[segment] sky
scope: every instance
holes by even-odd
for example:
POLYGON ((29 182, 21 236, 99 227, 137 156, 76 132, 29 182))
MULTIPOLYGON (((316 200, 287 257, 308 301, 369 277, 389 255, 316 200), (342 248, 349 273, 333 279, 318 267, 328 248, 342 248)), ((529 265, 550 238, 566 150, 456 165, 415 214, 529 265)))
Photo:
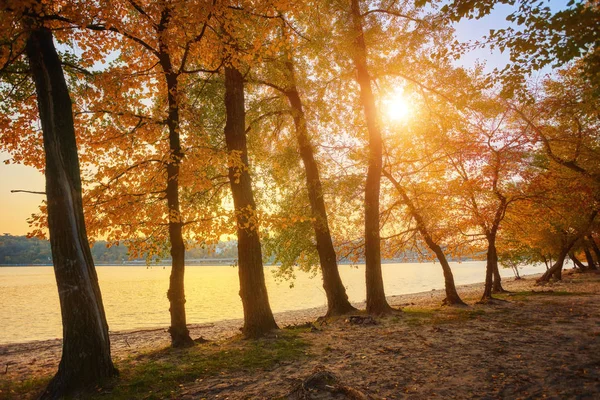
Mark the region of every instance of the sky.
MULTIPOLYGON (((26 221, 33 213, 36 213, 44 196, 40 195, 24 193, 11 193, 11 190, 45 191, 44 176, 34 168, 20 165, 5 165, 3 161, 9 159, 10 155, 5 152, 0 151, 0 234, 9 233, 15 235, 24 235, 30 230, 26 221)), ((509 25, 505 18, 511 10, 510 6, 502 5, 496 7, 491 15, 479 20, 469 20, 461 21, 456 27, 457 38, 461 41, 475 40, 489 33, 489 29, 499 29, 509 25)), ((490 71, 495 67, 503 67, 508 61, 508 55, 497 51, 492 53, 488 50, 483 49, 468 54, 460 60, 460 64, 467 66, 473 66, 477 61, 486 63, 486 70, 490 71)), ((567 0, 555 0, 551 2, 552 8, 560 8, 566 6, 567 0)))
POLYGON ((11 157, 8 153, 0 151, 0 234, 9 233, 15 235, 23 235, 27 233, 29 229, 26 220, 32 214, 37 212, 38 208, 45 196, 37 194, 21 193, 11 193, 11 190, 25 190, 43 192, 45 191, 45 183, 44 176, 34 168, 21 165, 5 165, 4 161, 11 157))

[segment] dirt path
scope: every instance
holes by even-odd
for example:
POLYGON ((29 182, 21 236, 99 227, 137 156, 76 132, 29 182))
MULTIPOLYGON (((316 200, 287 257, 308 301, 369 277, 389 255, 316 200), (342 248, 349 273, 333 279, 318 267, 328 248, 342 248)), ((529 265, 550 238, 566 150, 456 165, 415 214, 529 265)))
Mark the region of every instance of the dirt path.
MULTIPOLYGON (((563 282, 535 287, 533 279, 506 282, 505 287, 516 294, 502 297, 509 301, 488 305, 473 305, 481 292, 481 284, 460 287, 461 296, 472 305, 466 308, 438 308, 444 293, 437 291, 391 298, 392 304, 404 306, 404 312, 398 315, 376 320, 376 324, 353 325, 344 319, 317 326, 315 331, 301 334, 311 344, 307 360, 279 364, 270 370, 253 372, 237 372, 206 378, 200 382, 183 388, 176 398, 264 399, 283 398, 315 371, 326 370, 336 375, 343 384, 370 398, 380 399, 411 398, 597 398, 600 394, 600 275, 566 274, 563 282)), ((50 374, 54 371, 60 356, 60 340, 0 346, 0 379, 19 380, 50 374)), ((112 333, 113 355, 117 359, 169 345, 165 328, 133 332, 112 333)), ((224 321, 218 323, 192 327, 192 336, 213 339, 222 339, 236 334, 241 321, 224 321)), ((312 320, 324 312, 320 309, 314 309, 277 315, 279 324, 291 324, 312 320)), ((352 398, 335 396, 313 398, 352 398)))
POLYGON ((562 398, 595 399, 600 395, 600 278, 596 277, 567 276, 565 283, 535 289, 553 292, 506 296, 510 301, 490 305, 432 311, 414 306, 407 307, 402 315, 379 320, 377 325, 353 325, 343 321, 321 327, 319 331, 305 334, 312 344, 311 353, 316 356, 305 362, 297 362, 257 374, 234 374, 225 379, 221 377, 205 379, 201 384, 186 389, 182 398, 265 399, 285 397, 293 387, 316 370, 325 369, 335 374, 344 385, 351 387, 370 398, 379 399, 416 398, 562 398), (575 293, 563 296, 565 288, 575 293))

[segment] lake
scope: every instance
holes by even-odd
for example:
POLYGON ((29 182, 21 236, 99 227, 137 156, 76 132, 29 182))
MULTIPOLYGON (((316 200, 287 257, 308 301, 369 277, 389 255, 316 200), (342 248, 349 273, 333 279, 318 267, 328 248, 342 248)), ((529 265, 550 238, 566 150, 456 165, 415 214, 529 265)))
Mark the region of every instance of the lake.
MULTIPOLYGON (((52 267, 0 267, 0 344, 49 339, 62 337, 62 331, 58 295, 52 267)), ((98 266, 97 270, 110 331, 114 331, 163 326, 170 325, 169 304, 166 295, 171 267, 154 266, 148 269, 144 266, 98 266)), ((239 288, 237 268, 229 266, 187 266, 185 278, 187 319, 190 324, 204 323, 243 317, 242 304, 238 294, 239 288)), ((275 280, 272 273, 278 267, 268 266, 265 270, 270 301, 273 311, 278 312, 323 306, 327 303, 319 274, 312 279, 309 274, 297 271, 293 289, 289 287, 289 282, 275 280)), ((444 284, 441 266, 436 263, 395 263, 382 265, 386 294, 388 296, 426 291, 443 288, 444 284)), ((365 301, 364 266, 340 265, 340 272, 351 302, 365 301)), ((485 274, 485 261, 480 261, 451 263, 457 285, 482 282, 485 274)), ((544 267, 529 266, 522 269, 521 274, 543 273, 544 267)), ((510 269, 501 269, 501 275, 505 277, 514 276, 510 269)))

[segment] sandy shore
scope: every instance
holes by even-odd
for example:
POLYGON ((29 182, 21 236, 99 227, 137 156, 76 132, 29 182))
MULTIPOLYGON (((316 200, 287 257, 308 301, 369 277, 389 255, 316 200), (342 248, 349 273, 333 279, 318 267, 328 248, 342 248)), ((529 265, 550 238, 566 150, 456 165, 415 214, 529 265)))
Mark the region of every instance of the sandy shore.
MULTIPOLYGON (((58 365, 61 349, 61 340, 49 340, 14 344, 0 345, 0 379, 15 381, 52 374, 58 365)), ((347 372, 343 366, 349 364, 342 358, 347 356, 359 342, 366 340, 376 346, 381 343, 383 349, 396 346, 389 335, 408 335, 402 340, 409 340, 412 327, 390 328, 379 326, 372 328, 364 327, 359 331, 333 325, 323 330, 318 340, 311 340, 317 349, 320 345, 330 347, 331 342, 337 344, 341 359, 333 360, 311 362, 289 372, 298 379, 323 363, 334 366, 335 372, 344 376, 347 372)), ((542 286, 535 286, 535 276, 528 276, 521 280, 507 279, 503 282, 505 289, 515 292, 530 291, 560 291, 595 294, 584 297, 586 302, 582 307, 589 308, 596 325, 600 324, 600 278, 596 277, 581 279, 579 274, 565 274, 564 281, 542 286)), ((153 329, 115 332, 111 333, 112 352, 115 361, 169 345, 167 327, 153 329)), ((492 325, 484 324, 463 332, 461 328, 453 331, 462 333, 452 339, 446 339, 436 333, 445 333, 448 327, 438 328, 433 336, 440 336, 437 345, 429 332, 424 338, 417 328, 413 333, 414 345, 438 351, 457 351, 453 346, 463 348, 470 343, 469 337, 477 334, 484 338, 492 325)), ((426 292, 388 297, 391 305, 408 309, 423 308, 444 311, 440 306, 444 293, 441 289, 426 292)), ((192 337, 219 341, 238 334, 242 320, 228 320, 207 324, 189 326, 192 337)), ((325 313, 324 307, 275 314, 279 326, 299 324, 314 320, 325 313)), ((472 305, 480 298, 483 283, 459 286, 458 291, 462 298, 472 305)), ((532 318, 536 320, 543 317, 531 314, 536 312, 535 307, 528 310, 518 302, 509 302, 499 307, 509 307, 511 312, 516 310, 521 314, 515 314, 515 318, 532 318)), ((518 337, 520 333, 518 326, 513 330, 507 330, 492 346, 514 348, 512 337, 518 337)), ((598 345, 600 328, 592 323, 591 327, 580 327, 575 329, 589 329, 580 333, 598 345)), ((249 398, 253 398, 251 388, 245 386, 242 391, 231 391, 228 398, 241 398, 241 393, 249 393, 249 398)), ((418 390, 419 396, 429 396, 435 392, 435 387, 427 383, 428 391, 418 390)), ((380 398, 393 398, 395 388, 390 382, 387 395, 380 398)), ((369 385, 364 379, 353 383, 358 387, 364 386, 367 393, 369 385)), ((391 366, 382 365, 373 374, 388 371, 391 366)), ((593 361, 597 370, 600 364, 597 350, 593 361)), ((259 395, 262 390, 259 385, 255 387, 258 398, 270 398, 259 395)), ((595 377, 596 388, 600 394, 600 384, 595 377)), ((412 389, 408 386, 401 390, 408 394, 412 389)), ((426 364, 422 368, 443 368, 426 364)), ((206 384, 194 390, 207 389, 206 384)), ((189 390, 187 397, 196 398, 189 390)), ((359 308, 364 308, 364 304, 354 304, 359 308)), ((398 355, 405 350, 393 353, 390 349, 391 354, 398 355)), ((495 363, 495 359, 489 359, 490 363, 495 363)), ((477 305, 469 308, 486 307, 477 305)), ((422 383, 414 387, 424 387, 422 383)), ((543 353, 542 357, 551 356, 543 353)), ((564 330, 559 334, 565 336, 564 330)))

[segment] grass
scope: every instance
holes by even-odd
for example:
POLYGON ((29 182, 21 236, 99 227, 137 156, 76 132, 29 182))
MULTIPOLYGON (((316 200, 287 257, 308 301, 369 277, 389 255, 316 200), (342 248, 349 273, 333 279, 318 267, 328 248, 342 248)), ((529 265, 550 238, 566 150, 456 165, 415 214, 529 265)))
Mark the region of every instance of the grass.
POLYGON ((404 308, 404 317, 403 322, 410 326, 414 326, 433 325, 458 323, 478 318, 487 314, 486 310, 470 308, 464 309, 460 308, 438 309, 416 308, 404 308))
POLYGON ((0 379, 0 399, 17 399, 32 398, 42 390, 49 382, 51 377, 38 377, 16 382, 0 379))
MULTIPOLYGON (((178 393, 187 385, 206 377, 237 371, 250 371, 271 368, 282 362, 297 360, 307 356, 308 343, 300 338, 301 329, 285 329, 277 332, 277 336, 253 341, 236 338, 220 343, 207 343, 186 349, 177 349, 167 348, 131 357, 116 363, 120 373, 119 377, 106 383, 102 388, 97 388, 96 393, 84 395, 86 399, 153 399, 176 398, 178 393)), ((0 399, 5 397, 17 399, 33 397, 42 390, 48 382, 49 378, 13 383, 0 382, 0 399)))
MULTIPOLYGON (((177 392, 187 384, 206 377, 228 372, 243 370, 247 371, 270 368, 283 361, 292 361, 306 356, 307 343, 299 338, 298 332, 294 330, 285 330, 278 333, 277 337, 251 341, 246 341, 239 339, 233 339, 222 344, 216 345, 208 343, 189 349, 180 350, 168 348, 163 350, 127 360, 120 366, 121 376, 109 390, 111 399, 133 399, 137 398, 152 399, 158 399, 174 397, 177 392)), ((107 397, 100 395, 95 398, 107 397)))
POLYGON ((560 297, 567 296, 583 296, 590 295, 590 293, 582 292, 555 291, 554 291, 550 290, 551 291, 527 291, 507 293, 497 294, 493 296, 501 299, 510 300, 514 300, 523 301, 528 300, 532 297, 537 296, 560 297))

